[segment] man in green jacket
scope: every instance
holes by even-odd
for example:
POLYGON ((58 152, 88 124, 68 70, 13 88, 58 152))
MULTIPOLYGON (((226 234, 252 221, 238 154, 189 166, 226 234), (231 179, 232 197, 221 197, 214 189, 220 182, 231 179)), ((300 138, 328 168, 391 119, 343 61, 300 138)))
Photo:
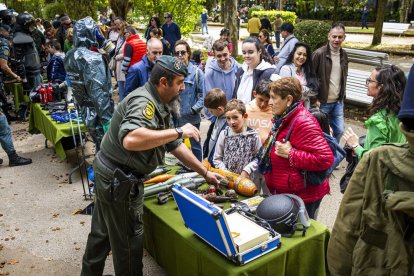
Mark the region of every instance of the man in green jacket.
POLYGON ((180 139, 185 138, 201 139, 199 129, 190 124, 186 124, 180 128, 172 128, 171 113, 179 113, 179 95, 184 89, 184 78, 188 73, 186 65, 173 56, 161 56, 156 62, 152 70, 150 80, 143 86, 130 93, 117 107, 112 118, 110 126, 101 143, 101 148, 94 161, 96 196, 91 228, 83 258, 81 276, 102 275, 108 254, 111 250, 116 275, 142 275, 143 239, 143 195, 144 189, 142 179, 144 175, 149 173, 162 163, 166 151, 170 152, 181 161, 204 177, 208 183, 217 185, 221 177, 214 173, 209 172, 180 139))
POLYGON ((414 275, 414 135, 414 67, 413 65, 407 84, 401 109, 399 113, 400 128, 409 143, 403 144, 388 144, 377 148, 365 154, 355 170, 342 200, 336 220, 328 246, 327 258, 329 270, 332 275, 414 275))

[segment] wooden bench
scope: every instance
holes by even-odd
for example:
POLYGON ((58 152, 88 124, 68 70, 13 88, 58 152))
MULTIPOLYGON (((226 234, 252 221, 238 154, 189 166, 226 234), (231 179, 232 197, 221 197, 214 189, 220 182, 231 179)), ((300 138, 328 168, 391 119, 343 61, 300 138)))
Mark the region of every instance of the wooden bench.
POLYGON ((398 23, 384 22, 383 25, 383 33, 396 33, 400 35, 407 31, 410 25, 409 23, 398 23))
POLYGON ((376 66, 380 66, 386 64, 390 64, 389 57, 387 53, 371 51, 361 50, 358 49, 342 48, 347 52, 349 61, 352 62, 376 66))
POLYGON ((370 77, 370 72, 363 71, 355 69, 349 69, 347 78, 346 87, 346 97, 345 101, 350 102, 357 105, 361 105, 365 106, 371 104, 373 97, 367 96, 366 79, 370 77))

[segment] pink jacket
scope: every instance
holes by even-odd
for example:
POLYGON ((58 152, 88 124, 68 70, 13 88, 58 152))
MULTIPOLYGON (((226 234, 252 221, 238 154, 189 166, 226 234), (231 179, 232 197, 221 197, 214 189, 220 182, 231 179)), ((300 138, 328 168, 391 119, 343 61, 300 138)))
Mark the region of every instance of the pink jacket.
POLYGON ((284 119, 275 139, 281 143, 286 136, 295 117, 302 115, 295 122, 289 140, 293 147, 289 154, 289 158, 283 158, 276 155, 275 150, 276 144, 271 150, 270 159, 272 170, 264 175, 269 189, 272 194, 281 193, 290 193, 295 194, 301 197, 305 203, 310 203, 319 200, 330 191, 329 183, 328 179, 323 183, 317 186, 308 183, 305 189, 303 176, 301 170, 315 171, 328 169, 333 164, 334 158, 331 150, 323 135, 322 131, 318 123, 311 113, 304 107, 302 102, 294 112, 284 119))

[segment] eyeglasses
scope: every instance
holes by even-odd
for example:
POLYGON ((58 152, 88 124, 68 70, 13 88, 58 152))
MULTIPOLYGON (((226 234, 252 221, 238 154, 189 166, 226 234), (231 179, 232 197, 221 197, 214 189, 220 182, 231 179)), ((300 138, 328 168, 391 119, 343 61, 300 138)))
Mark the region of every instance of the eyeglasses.
POLYGON ((70 23, 63 23, 64 26, 68 26, 72 25, 72 22, 68 22, 70 23))
POLYGON ((163 52, 161 51, 152 51, 151 54, 154 55, 162 55, 163 52))
POLYGON ((366 85, 370 85, 368 84, 374 82, 376 83, 380 83, 379 82, 375 80, 370 80, 372 79, 368 78, 366 80, 366 85))
POLYGON ((182 51, 177 51, 175 52, 175 56, 183 56, 188 52, 184 50, 180 50, 182 51))
POLYGON ((222 54, 218 54, 217 53, 216 58, 221 59, 223 57, 224 58, 228 57, 228 53, 224 53, 222 54))

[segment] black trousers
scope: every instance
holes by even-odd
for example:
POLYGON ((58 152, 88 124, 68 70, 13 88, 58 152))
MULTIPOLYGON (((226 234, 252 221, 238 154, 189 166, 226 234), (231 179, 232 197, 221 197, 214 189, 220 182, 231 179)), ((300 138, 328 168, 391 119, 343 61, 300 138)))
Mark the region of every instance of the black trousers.
POLYGON ((142 275, 143 263, 142 265, 143 249, 143 225, 142 221, 143 209, 143 184, 141 183, 133 186, 129 194, 124 200, 114 201, 111 189, 113 170, 104 165, 97 154, 94 162, 95 182, 96 195, 94 211, 93 211, 91 228, 83 258, 81 275, 89 276, 102 275, 104 269, 106 257, 111 249, 115 271, 116 276, 131 276, 142 275))

